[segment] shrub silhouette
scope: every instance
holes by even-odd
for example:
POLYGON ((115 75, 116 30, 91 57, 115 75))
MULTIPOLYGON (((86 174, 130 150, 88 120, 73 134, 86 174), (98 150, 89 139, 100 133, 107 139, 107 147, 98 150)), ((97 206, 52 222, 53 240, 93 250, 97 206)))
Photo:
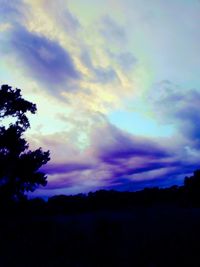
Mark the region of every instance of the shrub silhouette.
POLYGON ((45 186, 47 182, 47 178, 45 174, 39 170, 42 165, 47 163, 50 159, 49 155, 50 155, 49 151, 43 152, 41 148, 34 151, 29 151, 29 145, 23 137, 24 132, 31 126, 26 115, 27 112, 36 113, 36 105, 22 98, 20 89, 14 89, 7 85, 2 85, 0 89, 0 199, 5 201, 10 200, 18 200, 25 197, 25 192, 33 191, 40 185, 45 186), (7 118, 12 118, 12 122, 7 126, 8 122, 7 118))

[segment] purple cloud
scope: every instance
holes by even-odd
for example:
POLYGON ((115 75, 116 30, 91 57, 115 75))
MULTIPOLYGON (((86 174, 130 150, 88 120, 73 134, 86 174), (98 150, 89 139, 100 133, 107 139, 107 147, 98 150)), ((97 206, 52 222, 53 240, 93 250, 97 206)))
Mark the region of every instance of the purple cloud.
POLYGON ((47 194, 54 194, 56 189, 63 193, 73 193, 93 191, 104 188, 122 190, 135 190, 150 186, 169 186, 175 184, 181 184, 185 176, 190 175, 193 171, 199 167, 199 157, 189 157, 186 150, 171 146, 169 140, 165 139, 156 141, 152 139, 137 137, 123 131, 111 124, 104 117, 104 122, 98 127, 93 129, 91 135, 91 141, 90 146, 80 153, 75 144, 71 143, 66 144, 65 132, 58 138, 54 135, 48 137, 40 141, 44 142, 36 145, 44 146, 45 144, 52 151, 52 155, 55 159, 57 163, 52 162, 45 166, 44 170, 49 176, 49 182, 46 188, 47 194), (48 193, 48 188, 52 192, 48 193))
POLYGON ((200 140, 199 136, 200 128, 198 121, 200 121, 200 92, 194 89, 184 90, 171 82, 166 80, 161 82, 157 85, 157 89, 150 92, 148 96, 149 100, 153 106, 156 117, 161 121, 169 123, 176 125, 177 131, 187 140, 187 144, 195 148, 199 149, 200 145, 200 140), (159 110, 159 113, 156 111, 159 110))
MULTIPOLYGON (((165 158, 169 156, 169 152, 167 152, 165 148, 158 144, 154 141, 146 138, 137 137, 124 132, 113 125, 109 124, 107 131, 108 136, 108 141, 104 144, 100 143, 100 148, 98 152, 98 157, 103 161, 109 163, 115 164, 120 159, 127 159, 137 157, 165 158), (109 138, 111 136, 111 141, 109 138)), ((106 134, 105 137, 106 139, 106 134)))
MULTIPOLYGON (((110 124, 106 124, 108 125, 93 136, 94 142, 94 149, 100 165, 102 164, 109 174, 109 177, 106 177, 106 185, 111 187, 117 183, 119 187, 121 177, 122 179, 126 178, 131 184, 138 183, 138 179, 147 183, 152 180, 157 180, 157 185, 182 183, 185 176, 192 173, 194 169, 199 168, 199 163, 197 158, 191 157, 182 149, 179 146, 175 147, 170 145, 169 140, 159 140, 156 142, 153 140, 134 136, 126 133, 110 124)), ((122 187, 124 186, 122 182, 122 187)))
POLYGON ((28 12, 28 8, 26 4, 20 0, 16 0, 11 2, 9 1, 4 0, 0 0, 0 22, 18 23, 24 19, 25 19, 25 13, 28 12), (23 11, 27 10, 26 11, 26 12, 23 11))
POLYGON ((131 191, 140 190, 146 187, 169 187, 173 185, 182 185, 185 176, 191 175, 195 169, 199 168, 199 164, 190 164, 179 161, 175 162, 175 161, 168 164, 158 164, 150 166, 150 165, 145 168, 133 169, 134 173, 130 173, 126 172, 120 174, 118 173, 115 178, 111 179, 108 184, 103 188, 108 189, 112 189, 122 191, 126 190, 131 191))
MULTIPOLYGON (((19 59, 22 61, 30 76, 35 79, 40 81, 54 90, 55 90, 55 86, 61 85, 71 81, 79 79, 80 75, 78 71, 76 70, 72 59, 68 52, 64 49, 55 41, 50 40, 43 36, 35 33, 30 32, 24 28, 18 25, 18 27, 14 28, 10 33, 10 43, 13 50, 19 55, 19 59)), ((52 93, 56 93, 53 90, 52 93)))
POLYGON ((43 167, 42 171, 43 171, 49 174, 49 175, 62 174, 62 173, 67 174, 73 172, 80 172, 85 170, 92 169, 93 167, 93 165, 88 163, 74 162, 68 162, 64 163, 51 163, 43 167))

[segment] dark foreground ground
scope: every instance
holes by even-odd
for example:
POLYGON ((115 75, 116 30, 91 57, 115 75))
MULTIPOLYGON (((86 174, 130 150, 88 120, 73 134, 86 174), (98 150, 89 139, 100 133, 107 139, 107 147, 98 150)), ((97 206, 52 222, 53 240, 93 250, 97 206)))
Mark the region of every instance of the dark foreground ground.
POLYGON ((118 267, 135 266, 161 267, 177 266, 200 267, 200 209, 196 208, 164 207, 149 207, 137 208, 127 211, 102 211, 79 214, 60 216, 44 215, 46 216, 28 215, 12 216, 5 215, 0 218, 0 266, 3 267, 41 267, 57 267, 61 266, 76 267, 114 266, 118 267))

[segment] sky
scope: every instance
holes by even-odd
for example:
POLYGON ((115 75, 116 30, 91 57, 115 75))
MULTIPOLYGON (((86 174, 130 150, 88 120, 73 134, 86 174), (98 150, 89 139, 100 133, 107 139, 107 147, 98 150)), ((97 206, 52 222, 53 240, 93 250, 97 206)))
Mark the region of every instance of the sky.
POLYGON ((32 150, 40 147, 51 152, 51 161, 41 169, 48 174, 48 185, 37 189, 34 195, 49 196, 57 194, 76 194, 105 189, 123 190, 132 191, 154 186, 164 187, 183 183, 184 177, 190 174, 199 167, 200 149, 200 30, 200 0, 194 0, 75 0, 0 0, 0 84, 7 84, 22 90, 22 97, 37 104, 37 114, 29 116, 31 127, 25 134, 32 150))

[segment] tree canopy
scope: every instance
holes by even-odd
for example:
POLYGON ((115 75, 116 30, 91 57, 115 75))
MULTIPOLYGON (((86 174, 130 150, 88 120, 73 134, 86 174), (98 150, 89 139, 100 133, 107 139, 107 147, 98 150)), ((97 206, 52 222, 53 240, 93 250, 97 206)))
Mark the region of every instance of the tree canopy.
POLYGON ((35 190, 39 185, 45 186, 47 183, 47 177, 44 173, 40 171, 40 167, 45 164, 50 160, 50 151, 43 151, 40 147, 34 151, 29 150, 29 145, 22 134, 30 127, 30 125, 26 112, 36 113, 36 105, 22 98, 21 91, 20 89, 14 89, 7 85, 2 85, 0 89, 0 199, 10 199, 18 200, 24 197, 26 192, 35 190), (6 121, 8 116, 16 119, 6 127, 6 121))

